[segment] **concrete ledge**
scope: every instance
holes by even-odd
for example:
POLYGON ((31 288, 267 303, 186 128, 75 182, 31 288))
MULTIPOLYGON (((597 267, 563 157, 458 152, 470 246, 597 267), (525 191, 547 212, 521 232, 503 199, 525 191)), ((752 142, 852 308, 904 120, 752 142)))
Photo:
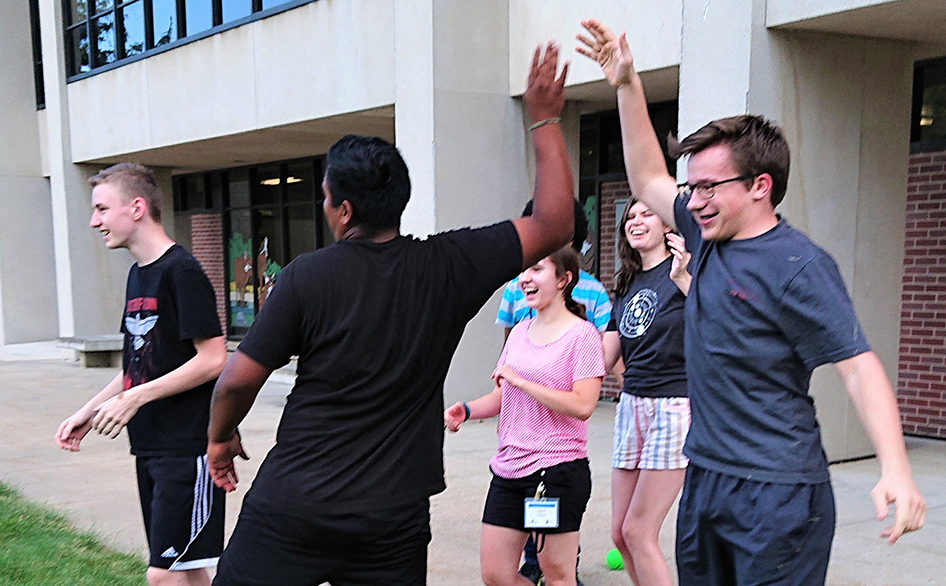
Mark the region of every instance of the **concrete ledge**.
POLYGON ((59 339, 59 346, 65 348, 74 350, 76 359, 80 362, 81 366, 89 368, 94 367, 120 367, 123 341, 123 335, 119 334, 101 335, 75 337, 65 337, 59 339))

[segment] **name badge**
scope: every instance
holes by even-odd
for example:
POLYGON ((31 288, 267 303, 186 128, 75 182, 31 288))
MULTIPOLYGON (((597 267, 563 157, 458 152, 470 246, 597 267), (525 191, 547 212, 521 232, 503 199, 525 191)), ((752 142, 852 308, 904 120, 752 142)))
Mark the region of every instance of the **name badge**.
POLYGON ((531 529, 553 529, 558 527, 559 523, 559 498, 529 498, 525 499, 524 522, 524 527, 531 529))

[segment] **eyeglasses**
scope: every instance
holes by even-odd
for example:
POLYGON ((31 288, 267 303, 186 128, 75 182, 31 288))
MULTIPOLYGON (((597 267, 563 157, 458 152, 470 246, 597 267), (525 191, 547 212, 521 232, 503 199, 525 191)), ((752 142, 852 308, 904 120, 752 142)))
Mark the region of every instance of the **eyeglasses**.
POLYGON ((686 183, 677 184, 678 193, 686 198, 693 193, 703 199, 710 199, 714 197, 716 188, 721 185, 734 182, 757 178, 760 174, 747 174, 732 178, 714 182, 704 182, 693 185, 686 183))

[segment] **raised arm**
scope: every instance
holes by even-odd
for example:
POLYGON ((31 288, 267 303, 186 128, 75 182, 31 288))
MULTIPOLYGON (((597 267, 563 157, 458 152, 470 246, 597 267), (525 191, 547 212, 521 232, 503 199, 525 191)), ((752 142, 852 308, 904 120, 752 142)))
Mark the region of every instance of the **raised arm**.
POLYGON ((214 379, 220 374, 226 363, 226 344, 223 335, 218 337, 192 340, 196 351, 195 356, 177 368, 162 376, 119 393, 99 406, 91 424, 99 433, 113 438, 117 437, 121 430, 144 404, 189 390, 214 379))
POLYGON ((904 533, 920 529, 925 521, 926 505, 914 482, 907 457, 898 410, 891 386, 881 363, 873 352, 867 352, 834 364, 875 449, 881 466, 881 478, 871 493, 878 519, 885 519, 889 503, 896 506, 894 524, 884 529, 881 534, 892 544, 904 533))
POLYGON ((248 459, 243 449, 236 426, 243 420, 253 404, 261 388, 273 371, 241 352, 237 350, 224 369, 216 384, 211 402, 210 419, 208 430, 208 465, 211 476, 217 486, 229 492, 235 490, 238 480, 233 461, 236 456, 248 459))
POLYGON ((524 98, 526 108, 534 127, 530 130, 536 158, 536 174, 532 216, 514 219, 513 223, 518 232, 523 254, 523 270, 567 244, 571 239, 574 227, 573 210, 574 189, 569 160, 559 122, 564 103, 564 86, 568 63, 564 65, 560 76, 556 78, 559 48, 550 42, 542 57, 541 46, 536 48, 528 80, 528 85, 524 98))
POLYGON ((633 67, 633 58, 624 33, 618 38, 605 25, 591 18, 581 23, 589 35, 576 35, 581 44, 576 50, 599 64, 609 84, 616 88, 625 164, 631 192, 634 197, 642 201, 663 219, 667 224, 676 229, 673 211, 673 205, 677 192, 675 179, 669 174, 661 148, 647 110, 647 105, 640 77, 633 67))

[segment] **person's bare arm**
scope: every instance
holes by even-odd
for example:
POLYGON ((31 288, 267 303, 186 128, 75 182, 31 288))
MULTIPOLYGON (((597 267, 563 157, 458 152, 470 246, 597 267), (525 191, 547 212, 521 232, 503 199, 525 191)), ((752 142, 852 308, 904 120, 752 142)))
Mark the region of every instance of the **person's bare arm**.
POLYGON ((925 522, 926 505, 914 482, 906 453, 899 413, 891 386, 881 363, 873 352, 866 352, 839 362, 835 366, 875 449, 881 466, 881 477, 871 494, 878 520, 886 518, 888 504, 895 504, 895 519, 893 525, 884 529, 881 534, 893 545, 903 533, 919 530, 925 522))
POLYGON ((616 331, 605 331, 602 340, 603 345, 605 369, 610 373, 614 372, 615 367, 618 363, 621 357, 621 351, 619 333, 616 331))
POLYGON ((226 344, 223 335, 218 337, 192 340, 197 354, 181 366, 162 376, 119 393, 101 404, 92 420, 92 428, 102 434, 112 438, 116 437, 141 406, 147 403, 192 389, 217 377, 223 369, 226 362, 226 344))
POLYGON ((247 415, 263 385, 273 371, 238 350, 237 350, 218 379, 211 402, 207 452, 209 472, 216 485, 229 492, 235 489, 238 479, 233 462, 235 457, 247 458, 236 430, 238 425, 247 415))
POLYGON ((55 435, 55 440, 60 449, 76 452, 80 451, 80 444, 82 440, 92 428, 92 420, 99 406, 123 391, 123 372, 119 372, 101 391, 94 396, 81 408, 74 414, 61 423, 55 435))
POLYGON ((497 384, 491 392, 468 403, 458 402, 448 408, 444 412, 444 423, 446 428, 453 432, 458 431, 460 426, 466 419, 466 410, 469 409, 469 419, 483 419, 495 416, 499 413, 501 406, 501 389, 497 384))
POLYGON ((507 364, 496 369, 493 374, 493 378, 498 382, 504 379, 530 396, 538 402, 554 411, 586 421, 592 415, 599 397, 602 378, 588 378, 575 381, 570 391, 566 392, 550 388, 528 380, 520 376, 507 364))
MULTIPOLYGON (((523 257, 523 270, 567 244, 572 237, 574 227, 573 210, 574 189, 570 163, 559 123, 546 123, 530 131, 536 158, 536 174, 532 216, 512 220, 520 240, 523 257)), ((543 58, 540 47, 536 47, 524 100, 530 119, 536 123, 560 118, 564 103, 564 86, 568 63, 564 65, 560 76, 556 78, 558 59, 558 47, 549 42, 543 58)))
POLYGON ((661 148, 647 110, 647 104, 641 80, 633 65, 633 58, 624 33, 617 38, 608 27, 596 20, 590 19, 581 23, 589 35, 576 35, 581 44, 576 50, 599 64, 609 84, 616 88, 625 164, 631 192, 635 198, 642 201, 672 227, 676 228, 673 205, 677 194, 675 179, 669 174, 661 148))

